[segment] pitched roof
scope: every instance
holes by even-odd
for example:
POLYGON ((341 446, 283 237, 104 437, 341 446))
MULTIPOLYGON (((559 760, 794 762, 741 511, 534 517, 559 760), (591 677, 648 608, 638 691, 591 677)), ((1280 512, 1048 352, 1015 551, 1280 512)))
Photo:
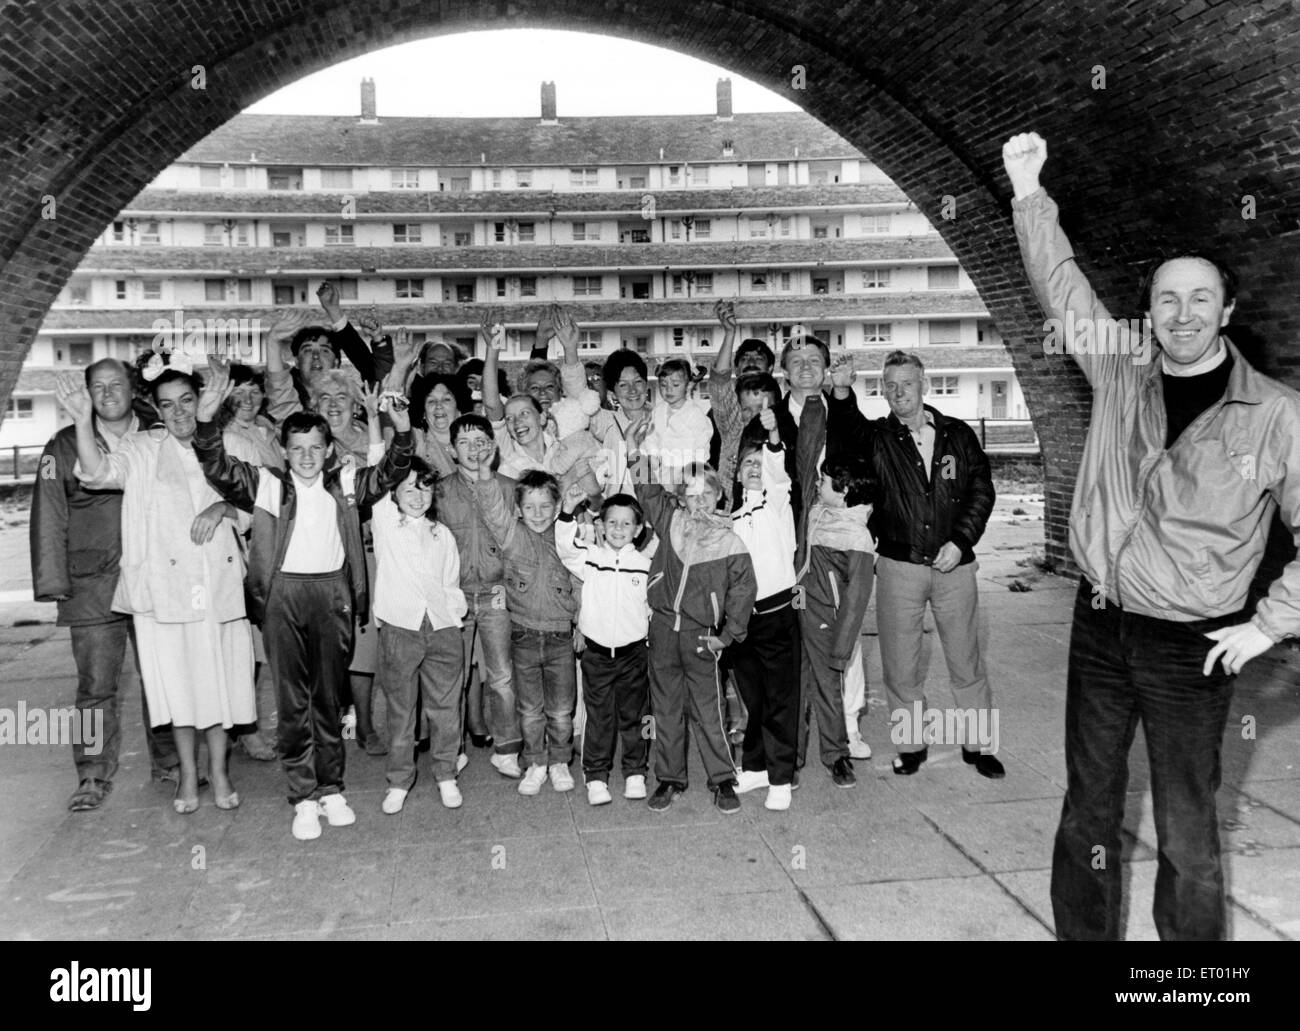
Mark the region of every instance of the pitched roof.
POLYGON ((791 160, 797 149, 799 159, 858 158, 860 153, 849 143, 804 112, 737 113, 731 121, 720 121, 713 115, 620 116, 560 118, 557 124, 544 124, 533 118, 382 118, 375 124, 362 124, 357 117, 241 114, 230 120, 176 159, 178 163, 249 161, 252 154, 258 163, 321 166, 517 166, 631 165, 664 162, 791 160), (723 141, 731 141, 734 153, 723 159, 723 141))
POLYGON ((858 238, 854 239, 627 244, 613 245, 583 244, 440 247, 393 245, 384 247, 270 248, 232 247, 151 247, 99 245, 90 250, 77 270, 84 275, 99 271, 165 271, 172 276, 218 272, 235 275, 306 272, 347 270, 356 274, 375 274, 375 270, 419 270, 431 275, 447 270, 596 270, 709 268, 728 269, 743 266, 762 268, 802 264, 832 269, 839 265, 873 262, 888 264, 925 259, 951 263, 956 260, 940 236, 928 236, 906 239, 858 238))

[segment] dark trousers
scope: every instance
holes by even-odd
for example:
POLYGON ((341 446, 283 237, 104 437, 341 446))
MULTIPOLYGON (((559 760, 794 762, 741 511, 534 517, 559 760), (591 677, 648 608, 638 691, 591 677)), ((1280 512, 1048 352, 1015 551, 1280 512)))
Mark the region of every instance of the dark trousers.
POLYGON ((275 680, 279 713, 278 750, 288 781, 290 804, 342 791, 345 759, 340 722, 340 700, 345 689, 353 629, 352 596, 345 570, 324 574, 275 573, 267 603, 263 633, 268 659, 275 680))
POLYGON ((583 679, 583 694, 587 717, 583 739, 581 760, 585 780, 607 782, 611 773, 616 745, 621 742, 621 768, 624 777, 647 774, 649 750, 649 689, 647 648, 644 640, 625 650, 617 649, 614 657, 597 652, 589 641, 581 660, 583 679))
POLYGON ((703 643, 709 628, 687 626, 676 632, 671 623, 656 614, 651 620, 649 637, 650 649, 649 675, 655 746, 655 776, 660 783, 674 783, 687 788, 687 718, 691 720, 710 788, 736 780, 736 772, 726 735, 717 658, 703 643))
MULTIPOLYGON (((73 743, 73 756, 79 780, 93 779, 110 782, 117 772, 121 735, 121 707, 119 697, 119 685, 128 639, 135 655, 136 643, 133 618, 123 617, 105 623, 70 627, 72 648, 78 676, 75 705, 78 710, 102 710, 103 735, 98 754, 88 754, 84 743, 73 743)), ((170 725, 152 728, 147 701, 142 688, 141 694, 145 737, 153 771, 160 772, 175 768, 179 762, 170 725)), ((140 663, 136 654, 136 667, 138 673, 140 663)))
POLYGON ((426 614, 419 632, 387 624, 380 627, 378 683, 387 701, 389 749, 386 772, 388 787, 410 790, 416 780, 415 743, 418 702, 422 702, 423 712, 430 724, 432 770, 437 781, 456 780, 456 764, 462 738, 463 642, 459 626, 434 630, 426 614))
POLYGON ((781 785, 792 783, 797 747, 800 686, 800 641, 797 612, 788 604, 777 611, 751 615, 745 640, 731 646, 728 651, 737 685, 749 714, 743 744, 741 768, 748 771, 767 771, 770 784, 781 785))
MULTIPOLYGON (((798 766, 804 766, 809 740, 809 713, 816 712, 819 735, 819 755, 823 764, 830 768, 837 760, 848 756, 848 740, 844 709, 844 672, 832 664, 832 648, 838 616, 838 600, 828 581, 810 577, 802 585, 803 608, 799 612, 801 643, 798 766)), ((861 575, 873 577, 869 567, 861 575)))
POLYGON ((510 630, 511 654, 519 720, 523 741, 521 761, 525 766, 562 764, 567 766, 573 758, 573 725, 577 692, 572 630, 550 631, 532 629, 516 624, 510 630))
POLYGON ((1243 613, 1185 624, 1128 613, 1096 594, 1085 580, 1076 598, 1069 656, 1066 717, 1067 791, 1054 847, 1051 893, 1057 933, 1061 939, 1117 940, 1121 935, 1121 829, 1128 775, 1127 759, 1137 723, 1141 720, 1149 759, 1158 855, 1153 917, 1162 940, 1222 940, 1226 930, 1225 897, 1215 799, 1221 781, 1220 752, 1235 678, 1223 673, 1219 664, 1208 678, 1201 670, 1213 643, 1204 633, 1248 619, 1243 613))

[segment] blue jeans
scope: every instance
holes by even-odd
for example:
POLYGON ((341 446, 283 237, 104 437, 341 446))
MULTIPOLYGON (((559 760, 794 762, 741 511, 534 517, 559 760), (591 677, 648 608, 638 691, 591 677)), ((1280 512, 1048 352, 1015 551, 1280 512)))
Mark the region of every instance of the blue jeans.
POLYGON ((389 624, 380 627, 378 683, 387 700, 389 749, 386 772, 389 787, 410 790, 416 780, 415 743, 417 697, 422 699, 424 713, 429 721, 432 741, 431 758, 436 781, 454 780, 462 736, 463 713, 462 706, 463 658, 461 630, 455 627, 434 630, 426 614, 418 632, 389 624))
POLYGON ((481 672, 488 711, 487 716, 488 732, 494 739, 495 754, 518 754, 521 737, 511 665, 511 621, 504 605, 504 587, 496 592, 489 590, 466 594, 468 612, 463 621, 462 638, 464 646, 465 687, 468 687, 469 670, 473 662, 475 638, 481 643, 484 667, 481 672))
POLYGON ((1076 598, 1069 656, 1066 719, 1066 758, 1068 786, 1054 848, 1051 894, 1059 939, 1117 940, 1121 937, 1121 829, 1128 777, 1128 753, 1140 719, 1147 747, 1159 857, 1153 913, 1162 940, 1222 940, 1226 931, 1225 896, 1215 800, 1221 781, 1220 752, 1235 678, 1223 673, 1220 663, 1208 678, 1201 670, 1213 643, 1204 633, 1249 619, 1242 613, 1185 624, 1128 613, 1098 595, 1095 608, 1093 587, 1085 579, 1076 598))
POLYGON ((540 631, 513 625, 510 638, 520 722, 524 742, 522 760, 525 766, 561 764, 568 765, 573 758, 573 718, 576 705, 576 671, 572 631, 540 631))
MULTIPOLYGON (((119 683, 128 639, 135 648, 134 624, 131 617, 127 616, 104 623, 71 627, 70 634, 78 681, 75 704, 78 710, 101 710, 103 714, 103 737, 98 754, 90 754, 84 744, 73 744, 73 754, 79 780, 93 779, 110 782, 117 772, 121 734, 119 683)), ((170 725, 152 728, 148 706, 142 690, 143 724, 153 772, 158 773, 176 768, 179 762, 170 725)))

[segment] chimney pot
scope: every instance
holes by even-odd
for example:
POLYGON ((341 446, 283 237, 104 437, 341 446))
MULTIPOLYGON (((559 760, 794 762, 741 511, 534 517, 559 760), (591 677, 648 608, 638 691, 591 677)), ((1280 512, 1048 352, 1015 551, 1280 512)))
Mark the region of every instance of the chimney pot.
POLYGON ((717 120, 732 120, 733 116, 732 93, 732 84, 730 78, 719 78, 716 86, 717 104, 717 120))
POLYGON ((361 82, 361 113, 360 120, 364 123, 377 123, 376 90, 375 83, 372 78, 363 78, 361 82))
POLYGON ((557 111, 556 88, 554 81, 541 83, 541 122, 555 124, 558 120, 557 111))

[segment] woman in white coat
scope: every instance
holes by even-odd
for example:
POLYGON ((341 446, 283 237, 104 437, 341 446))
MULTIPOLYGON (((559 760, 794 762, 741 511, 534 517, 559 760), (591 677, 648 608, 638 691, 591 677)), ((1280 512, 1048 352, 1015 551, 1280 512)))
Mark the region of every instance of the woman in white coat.
POLYGON ((143 369, 144 381, 165 428, 130 435, 111 455, 99 451, 92 428, 90 398, 79 378, 61 378, 56 396, 77 425, 78 477, 87 488, 123 489, 121 574, 114 598, 113 610, 131 614, 138 643, 142 681, 154 725, 172 724, 180 760, 180 778, 173 806, 178 813, 191 813, 198 808, 196 729, 204 732, 210 756, 209 776, 218 808, 233 809, 240 803, 227 772, 227 729, 256 721, 253 686, 254 656, 243 591, 244 565, 236 536, 233 511, 206 482, 191 446, 201 382, 182 355, 168 362, 156 354, 143 369))

